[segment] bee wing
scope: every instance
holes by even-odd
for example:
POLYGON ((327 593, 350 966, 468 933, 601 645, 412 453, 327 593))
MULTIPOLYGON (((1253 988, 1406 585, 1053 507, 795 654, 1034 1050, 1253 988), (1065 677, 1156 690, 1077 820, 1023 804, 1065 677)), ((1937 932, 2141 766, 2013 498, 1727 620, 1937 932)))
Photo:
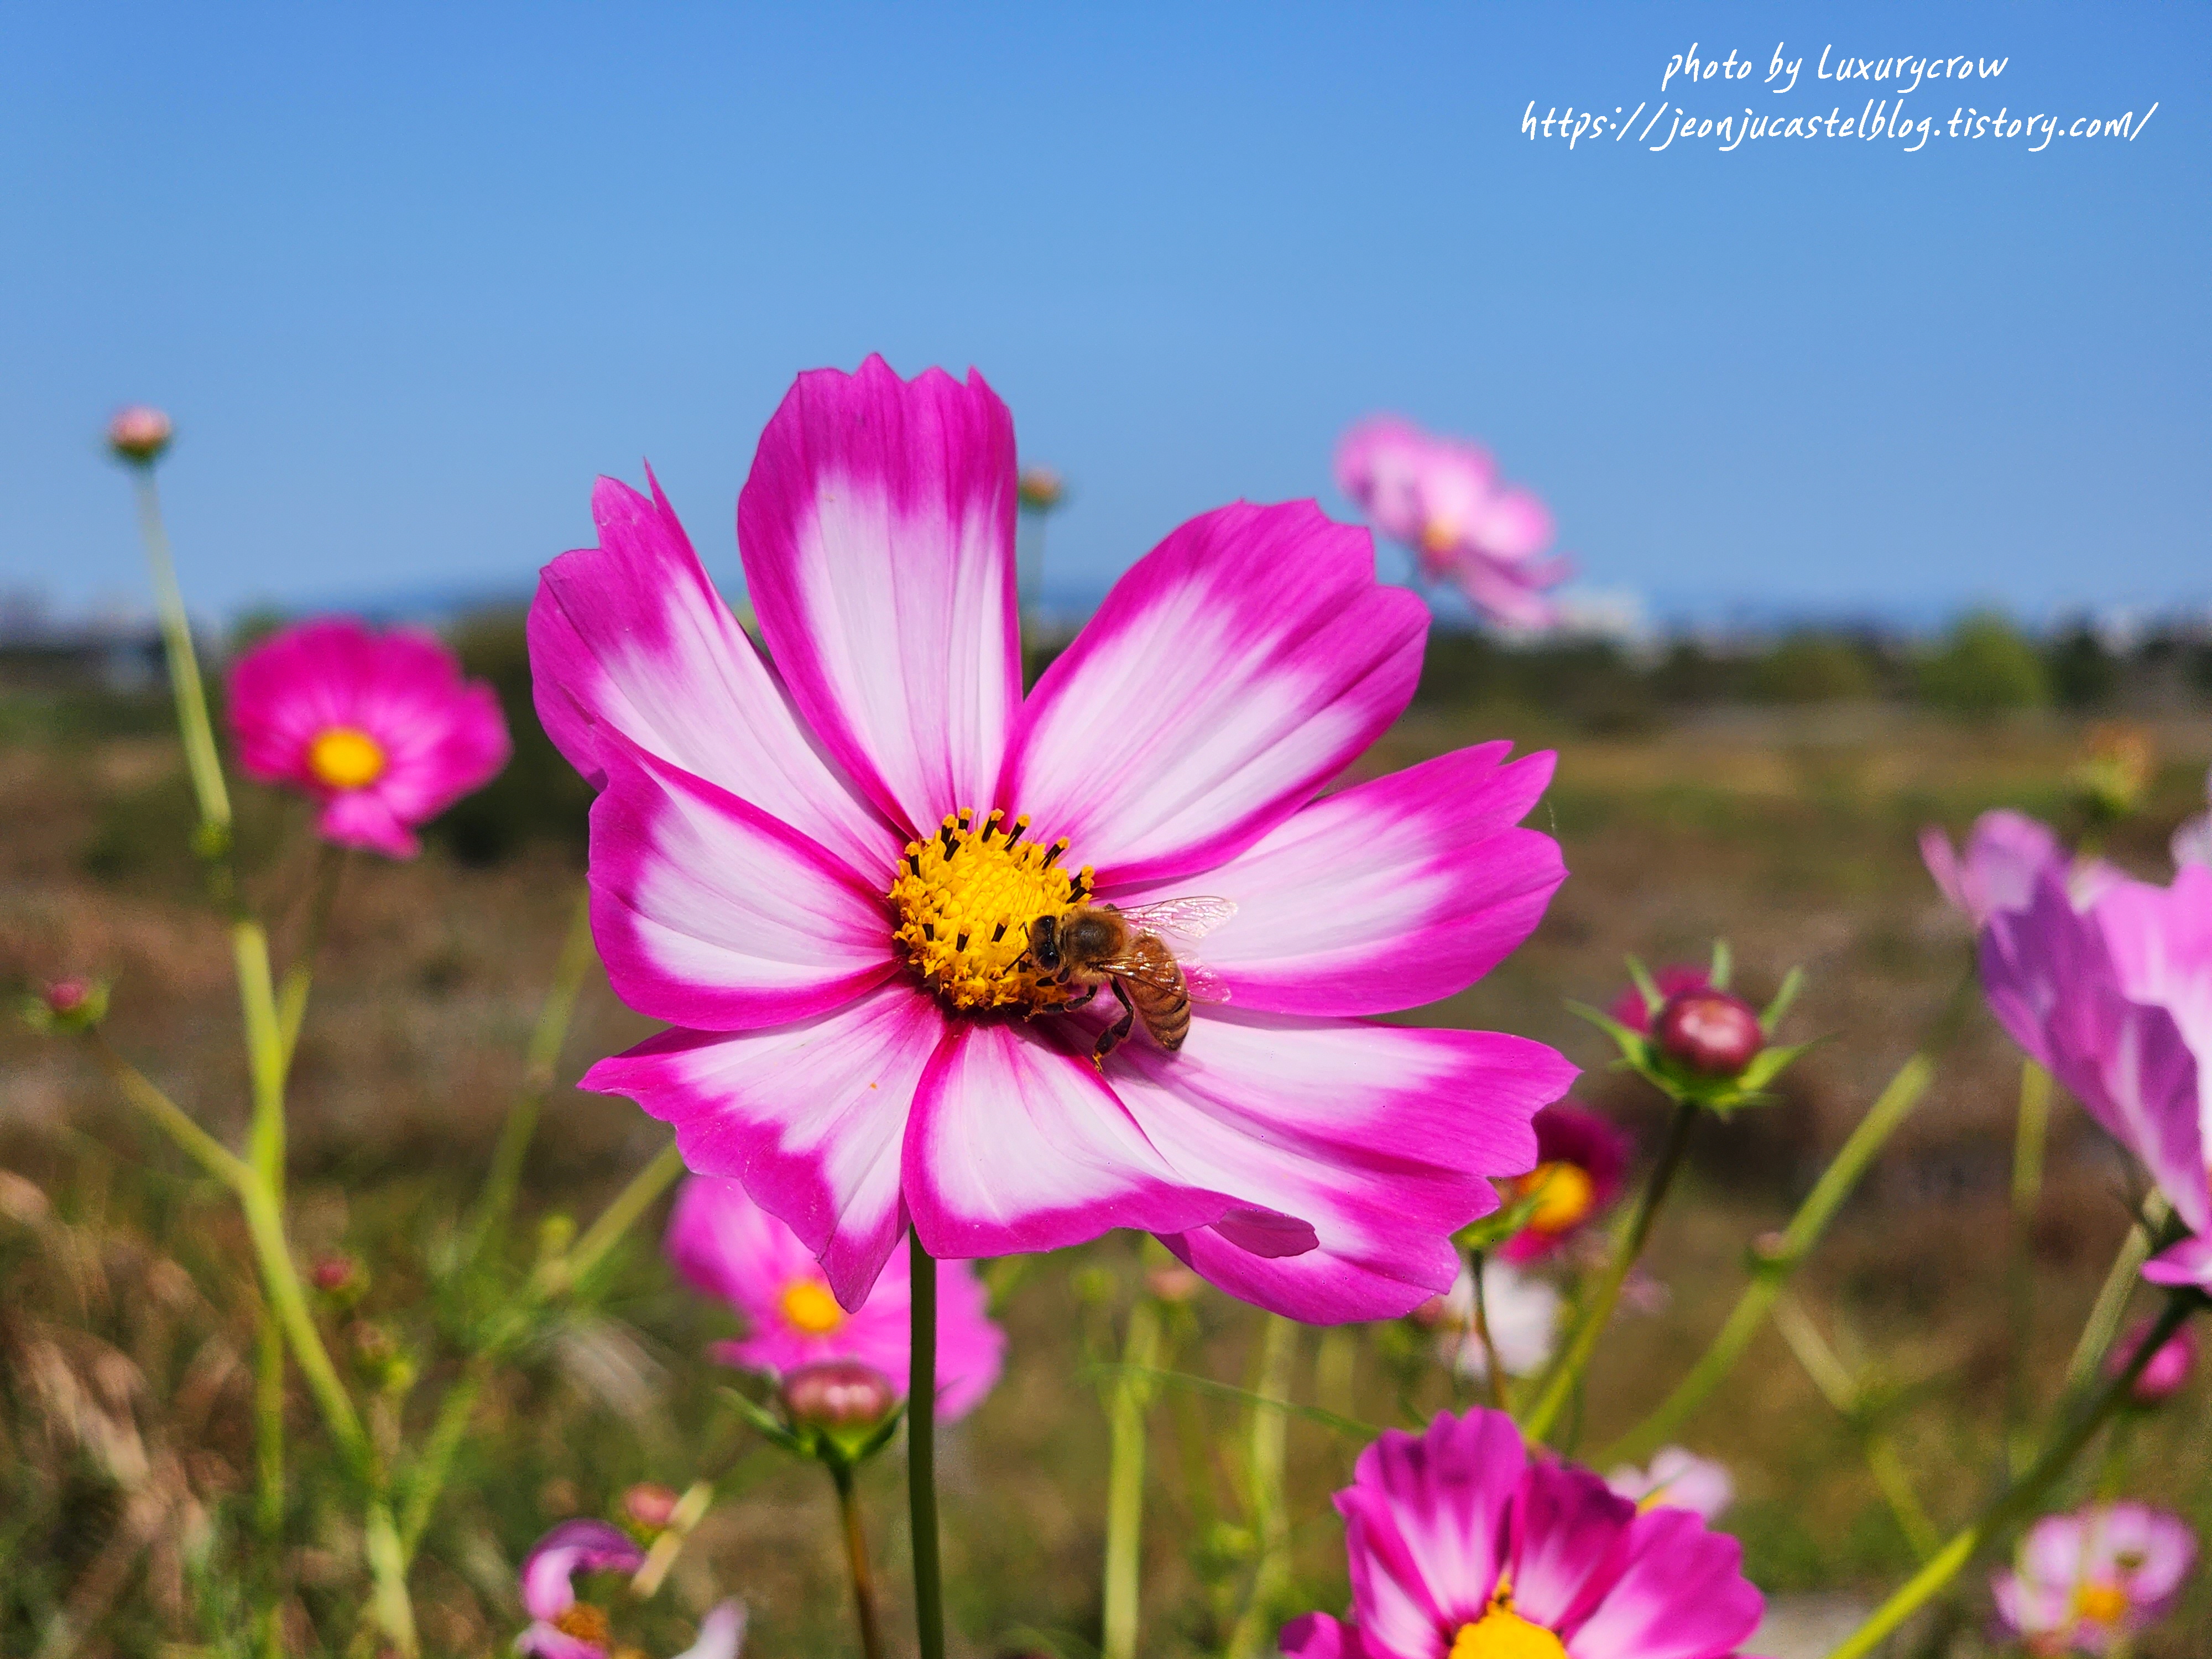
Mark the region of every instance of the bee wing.
POLYGON ((1218 974, 1203 963, 1190 958, 1178 958, 1179 965, 1182 969, 1187 993, 1193 1003, 1224 1004, 1231 1000, 1229 988, 1218 974))
POLYGON ((1231 1000, 1230 990, 1218 975, 1201 963, 1187 957, 1176 956, 1173 968, 1132 954, 1107 958, 1097 964, 1099 971, 1170 993, 1180 988, 1193 1003, 1219 1004, 1231 1000))
POLYGON ((1216 896, 1192 896, 1125 908, 1121 913, 1126 921, 1141 931, 1156 933, 1173 946, 1182 941, 1195 941, 1235 916, 1238 908, 1233 901, 1216 896))

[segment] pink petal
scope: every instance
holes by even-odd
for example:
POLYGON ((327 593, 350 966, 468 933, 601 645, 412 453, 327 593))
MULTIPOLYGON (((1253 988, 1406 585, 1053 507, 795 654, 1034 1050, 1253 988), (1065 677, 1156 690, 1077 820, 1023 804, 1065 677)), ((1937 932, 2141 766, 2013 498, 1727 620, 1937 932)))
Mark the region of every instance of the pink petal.
POLYGON ((1522 1039, 1487 1033, 1230 1012, 1196 1018, 1179 1054, 1166 1055, 1138 1034, 1108 1061, 1107 1079, 1147 1136, 1186 1181, 1232 1194, 1243 1208, 1293 1218, 1312 1227, 1319 1247, 1303 1255, 1256 1255, 1219 1228, 1164 1238, 1170 1249, 1229 1293, 1310 1323, 1398 1316, 1452 1285, 1460 1263, 1449 1236, 1498 1203, 1491 1178, 1525 1171, 1535 1162, 1532 1115, 1565 1091, 1577 1071, 1552 1049, 1522 1039))
POLYGON ((1563 579, 1567 573, 1496 558, 1476 548, 1463 549, 1450 566, 1449 576, 1467 599, 1492 622, 1508 628, 1534 630, 1549 627, 1558 620, 1558 609, 1544 591, 1563 579))
POLYGON ((1336 1505, 1346 1519, 1356 1619, 1370 1649, 1428 1656, 1438 1651, 1458 1626, 1480 1620, 1507 1562, 1511 1511, 1528 1463, 1519 1432, 1506 1414, 1477 1409, 1460 1417, 1441 1413, 1420 1437, 1390 1430, 1359 1455, 1353 1485, 1336 1494, 1336 1505))
MULTIPOLYGON (((1234 1008, 1325 1016, 1370 1015, 1414 1007, 1456 994, 1489 970, 1528 938, 1565 873, 1557 845, 1548 836, 1513 827, 1531 808, 1550 780, 1554 757, 1546 753, 1505 764, 1510 744, 1498 743, 1459 751, 1312 802, 1231 862, 1192 880, 1238 905, 1237 914, 1198 947, 1204 962, 1226 985, 1234 1008)), ((1113 893, 1114 901, 1130 905, 1171 895, 1164 889, 1113 893)))
POLYGON ((364 848, 396 859, 410 859, 420 853, 420 841, 373 788, 343 791, 330 796, 318 816, 317 831, 325 839, 338 846, 364 848))
POLYGON ((635 1541, 605 1521, 579 1517, 556 1524, 532 1546, 520 1574, 520 1595, 525 1610, 535 1620, 551 1620, 574 1605, 576 1599, 570 1582, 574 1573, 608 1571, 631 1571, 644 1563, 645 1553, 635 1541))
POLYGON ((1013 552, 1016 466, 1011 416, 978 374, 963 386, 933 368, 909 383, 872 356, 854 376, 828 369, 802 374, 767 427, 739 504, 739 537, 749 586, 769 647, 812 730, 877 805, 908 831, 930 831, 949 810, 988 807, 1022 685, 1013 552))
POLYGON ((753 1202, 738 1179, 696 1174, 683 1183, 674 1200, 663 1250, 678 1273, 700 1291, 731 1304, 755 1329, 780 1320, 781 1291, 815 1268, 815 1255, 789 1227, 753 1202))
POLYGON ((1221 865, 1290 815, 1363 750, 1406 706, 1419 673, 1427 613, 1415 595, 1377 584, 1367 532, 1328 522, 1310 501, 1266 507, 1240 504, 1205 514, 1180 527, 1123 577, 1068 651, 1046 673, 1022 713, 999 801, 1033 817, 1039 838, 1071 837, 1071 860, 1096 866, 1105 884, 1160 883, 1221 865))
POLYGON ((529 617, 529 639, 538 712, 549 735, 579 771, 600 786, 607 732, 708 781, 816 838, 869 879, 890 869, 904 839, 884 821, 811 737, 709 580, 677 518, 649 474, 650 500, 616 479, 599 479, 592 501, 599 546, 566 554, 546 567, 529 617))
POLYGON ((2143 1279, 2151 1283, 2167 1287, 2192 1285, 2212 1292, 2212 1237, 2199 1235, 2182 1239, 2149 1261, 2142 1270, 2143 1279))
POLYGON ((1528 1468, 1514 1519, 1513 1602, 1516 1613, 1553 1631, 1569 1627, 1587 1614, 1613 1586, 1625 1564, 1625 1544, 1637 1511, 1636 1504, 1611 1492, 1601 1480, 1586 1469, 1538 1461, 1528 1468))
POLYGON ((1726 1659, 1756 1630, 1763 1613, 1763 1596, 1741 1574, 1741 1547, 1734 1537, 1707 1529, 1699 1517, 1685 1510, 1661 1506, 1638 1515, 1630 1525, 1625 1567, 1584 1622, 1563 1632, 1574 1659, 1726 1659))
POLYGON ((702 1030, 744 1030, 802 1019, 839 1007, 896 970, 883 900, 822 847, 727 792, 644 752, 611 743, 600 750, 607 785, 592 811, 590 877, 593 933, 617 995, 637 1012, 702 1030))
POLYGON ((903 1152, 903 1190, 917 1234, 933 1255, 969 1257, 1048 1250, 1088 1241, 1117 1227, 1172 1233, 1218 1220, 1233 1206, 1224 1196, 1190 1183, 1157 1152, 1088 1060, 1030 1028, 1000 1023, 968 1022, 952 1026, 918 1092, 903 1152))
POLYGON ((1279 1651, 1289 1659, 1361 1659, 1364 1653, 1357 1632, 1327 1613, 1313 1613, 1297 1617, 1284 1626, 1279 1636, 1279 1651))
POLYGON ((747 1624, 747 1612, 743 1603, 732 1600, 719 1603, 701 1620, 693 1646, 684 1650, 677 1659, 738 1659, 747 1624))
POLYGON ((673 1125, 686 1164, 698 1173, 738 1176, 761 1206, 789 1225, 813 1254, 842 1306, 860 1308, 906 1225, 900 1191, 900 1150, 916 1086, 946 1027, 935 1003, 902 979, 895 979, 829 1015, 795 1024, 726 1036, 684 1030, 669 1031, 592 1067, 581 1087, 631 1097, 651 1115, 673 1125))

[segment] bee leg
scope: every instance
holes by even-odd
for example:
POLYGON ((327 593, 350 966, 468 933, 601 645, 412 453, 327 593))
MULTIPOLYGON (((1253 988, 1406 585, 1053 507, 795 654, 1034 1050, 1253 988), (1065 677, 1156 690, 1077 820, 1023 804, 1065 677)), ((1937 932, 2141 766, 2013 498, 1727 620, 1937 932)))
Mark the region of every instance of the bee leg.
POLYGON ((1100 1034, 1094 1048, 1093 1059, 1094 1067, 1103 1074, 1103 1061, 1131 1034, 1136 1017, 1136 1010, 1118 981, 1113 982, 1114 992, 1124 1008, 1121 1018, 1100 1034))

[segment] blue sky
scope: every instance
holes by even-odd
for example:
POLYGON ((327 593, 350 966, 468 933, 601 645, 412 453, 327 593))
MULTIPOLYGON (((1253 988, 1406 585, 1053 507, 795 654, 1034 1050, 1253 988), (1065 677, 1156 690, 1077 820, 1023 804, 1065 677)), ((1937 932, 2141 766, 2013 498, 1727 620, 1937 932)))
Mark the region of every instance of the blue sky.
POLYGON ((653 461, 720 579, 736 585, 732 507, 760 427, 796 370, 882 351, 899 368, 978 365, 1012 405, 1024 451, 1074 481, 1050 551, 1063 582, 1100 586, 1184 516, 1231 498, 1336 497, 1328 459, 1343 426, 1379 408, 1478 436, 1551 501, 1589 580, 1645 593, 1662 612, 1850 611, 1922 617, 1990 599, 2021 610, 2212 602, 2212 28, 2197 6, 1905 5, 997 8, 662 6, 0 6, 0 585, 76 607, 141 592, 126 492, 95 441, 106 411, 134 398, 171 407, 183 434, 164 481, 188 588, 205 611, 447 586, 520 592, 546 557, 587 540, 590 478, 653 461), (1524 106, 1849 115, 1894 87, 1816 83, 1820 51, 2006 57, 1996 81, 1923 85, 1910 113, 2158 112, 2135 141, 1903 140, 1560 144, 1521 136, 1524 106), (1659 84, 1668 58, 1750 57, 1750 81, 1659 84), (1778 42, 1806 63, 1789 94, 1763 82, 1778 42))

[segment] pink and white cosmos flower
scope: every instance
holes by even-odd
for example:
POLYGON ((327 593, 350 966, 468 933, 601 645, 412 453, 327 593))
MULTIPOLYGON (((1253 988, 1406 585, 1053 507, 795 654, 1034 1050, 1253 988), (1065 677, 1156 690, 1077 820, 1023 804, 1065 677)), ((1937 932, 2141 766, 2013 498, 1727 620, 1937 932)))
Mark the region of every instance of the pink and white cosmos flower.
POLYGON ((2091 1504, 2070 1514, 2046 1516, 2027 1531, 2011 1568, 1996 1573, 1992 1584, 2000 1616, 2034 1654, 2106 1653, 2165 1618, 2179 1601, 2198 1550, 2195 1534, 2180 1517, 2135 1503, 2091 1504))
MULTIPOLYGON (((908 1393, 910 1294, 903 1238, 865 1304, 848 1313, 836 1301, 814 1255, 791 1230, 752 1202, 737 1180, 694 1176, 680 1189, 666 1233, 665 1251, 677 1269, 700 1291, 731 1304, 750 1328, 744 1338, 716 1346, 716 1356, 730 1364, 781 1376, 804 1364, 835 1359, 854 1359, 881 1373, 901 1399, 908 1393)), ((936 1357, 937 1417, 948 1421, 967 1414, 994 1385, 1003 1365, 1006 1334, 989 1317, 986 1289, 967 1262, 951 1262, 939 1272, 936 1357)))
POLYGON ((319 833, 330 842, 407 859, 420 851, 414 829, 495 776, 510 757, 510 736, 490 685, 464 680, 454 655, 432 635, 403 629, 378 635, 352 618, 327 618, 286 629, 241 656, 229 672, 228 711, 240 765, 256 781, 295 788, 319 804, 319 833))
POLYGON ((1714 1461, 1699 1457, 1680 1446, 1667 1446, 1655 1453, 1647 1468, 1639 1469, 1631 1465, 1618 1466, 1607 1476, 1607 1489, 1643 1506, 1666 1505, 1687 1510, 1712 1522, 1735 1503, 1735 1483, 1726 1467, 1714 1461))
MULTIPOLYGON (((577 1598, 572 1581, 577 1573, 634 1572, 647 1561, 646 1552, 629 1536, 604 1521, 577 1517, 557 1524, 536 1542, 524 1562, 519 1578, 520 1600, 532 1623, 514 1641, 514 1651, 540 1659, 608 1659, 616 1648, 605 1612, 577 1598)), ((696 1643, 678 1659, 738 1659, 747 1618, 742 1603, 727 1600, 710 1610, 701 1621, 696 1643)))
POLYGON ((1990 1007, 2016 1042, 2072 1092, 2101 1126, 2138 1158, 2191 1234, 2146 1264, 2143 1276, 2155 1284, 2212 1286, 2212 1176, 2208 1176, 2207 1067, 2212 1066, 2212 868, 2185 866, 2166 888, 2115 876, 2086 909, 2068 890, 2062 866, 2041 871, 2025 908, 1995 910, 1981 933, 1980 969, 1990 1007))
POLYGON ((677 1028, 591 1070, 585 1086, 628 1095, 672 1125, 692 1170, 732 1176, 815 1251, 842 1305, 858 1309, 907 1227, 934 1256, 971 1257, 1058 1249, 1123 1227, 1155 1232, 1186 1263, 1235 1296, 1310 1322, 1395 1317, 1453 1282, 1452 1231, 1497 1205, 1490 1179, 1531 1167, 1533 1112, 1565 1091, 1575 1070, 1551 1048, 1510 1036, 1376 1024, 1370 1018, 1449 996, 1496 964, 1531 932, 1565 871, 1549 838, 1516 827, 1548 781, 1553 760, 1486 744, 1322 796, 1411 697, 1425 630, 1419 599, 1376 582, 1367 532, 1329 523, 1312 504, 1224 507, 1181 526, 1125 576, 1079 637, 1024 698, 1014 584, 1015 452, 1010 414, 980 377, 902 380, 872 357, 859 372, 803 374, 769 424, 739 503, 739 546, 773 672, 715 592, 665 500, 603 479, 593 499, 600 542, 547 568, 529 624, 539 713, 552 738, 595 785, 590 868, 595 934, 615 988, 629 1006, 677 1028), (1237 913, 1206 941, 1206 960, 1231 1001, 1200 1008, 1178 1054, 1136 1036, 1099 1069, 1091 1054, 1105 1018, 1028 960, 1030 924, 1055 909, 1196 895, 1233 900, 1237 913))
POLYGON ((1543 628, 1556 621, 1556 611, 1545 592, 1573 574, 1569 561, 1540 556, 1556 534, 1553 516, 1540 497, 1524 488, 1503 483, 1490 453, 1475 443, 1431 434, 1396 416, 1383 416, 1364 421, 1347 432, 1336 452, 1336 476, 1340 486, 1387 535, 1413 550, 1427 580, 1451 580, 1488 618, 1508 627, 1543 628))
POLYGON ((1759 1624, 1764 1600, 1741 1572, 1741 1546, 1687 1509, 1659 1505, 1641 1510, 1587 1469, 1528 1455, 1517 1429, 1506 1413, 1477 1409, 1461 1418, 1440 1413, 1424 1437, 1389 1430, 1359 1455, 1353 1485, 1335 1495, 1345 1523, 1353 1600, 1351 1622, 1310 1613, 1284 1628, 1281 1651, 1300 1659, 1729 1659, 1759 1624))

